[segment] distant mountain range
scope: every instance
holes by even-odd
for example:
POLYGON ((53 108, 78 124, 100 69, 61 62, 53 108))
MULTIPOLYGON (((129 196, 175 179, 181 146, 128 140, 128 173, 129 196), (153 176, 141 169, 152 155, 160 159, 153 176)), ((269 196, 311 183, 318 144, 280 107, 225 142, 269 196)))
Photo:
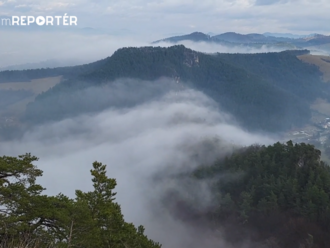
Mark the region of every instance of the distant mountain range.
POLYGON ((300 35, 289 33, 275 33, 267 32, 262 34, 265 36, 280 37, 286 38, 290 38, 294 39, 310 37, 316 35, 316 33, 311 34, 307 35, 300 35))
POLYGON ((217 43, 227 45, 262 45, 266 44, 277 45, 289 45, 293 46, 297 48, 303 48, 322 45, 326 44, 330 44, 330 36, 319 34, 313 34, 305 36, 299 36, 291 34, 283 34, 269 33, 259 34, 255 33, 247 34, 241 34, 233 32, 229 32, 217 35, 212 36, 201 32, 195 32, 190 34, 178 36, 171 37, 159 40, 153 42, 154 45, 161 42, 178 43, 184 41, 202 42, 206 42, 217 43))

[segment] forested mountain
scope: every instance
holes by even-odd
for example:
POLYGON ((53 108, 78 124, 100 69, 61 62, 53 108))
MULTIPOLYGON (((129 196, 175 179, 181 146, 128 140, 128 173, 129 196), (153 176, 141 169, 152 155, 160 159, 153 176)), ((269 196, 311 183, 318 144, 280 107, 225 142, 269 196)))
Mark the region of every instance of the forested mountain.
POLYGON ((181 45, 167 48, 155 47, 131 48, 122 48, 115 52, 112 56, 101 61, 81 66, 40 70, 16 71, 0 72, 0 81, 11 79, 41 77, 56 75, 64 75, 65 80, 48 91, 38 96, 34 102, 28 105, 24 120, 40 123, 51 120, 56 120, 82 113, 97 111, 110 107, 113 101, 106 95, 99 94, 96 101, 89 101, 88 88, 98 86, 108 86, 110 92, 114 79, 127 78, 152 81, 165 76, 172 82, 176 81, 182 85, 200 90, 213 98, 225 110, 234 115, 240 123, 249 129, 257 130, 278 131, 305 124, 310 118, 309 104, 317 97, 326 97, 327 93, 323 90, 325 85, 320 81, 321 74, 317 67, 300 61, 296 56, 300 54, 308 53, 308 51, 287 51, 279 53, 249 54, 207 54, 196 52, 181 45))
POLYGON ((328 248, 330 225, 330 167, 319 159, 322 152, 307 144, 294 144, 290 141, 285 144, 278 143, 268 146, 261 146, 257 145, 241 148, 225 158, 219 160, 211 166, 204 166, 197 169, 191 176, 197 180, 203 180, 211 182, 212 197, 214 197, 212 207, 196 211, 193 206, 189 206, 184 203, 188 196, 172 195, 172 206, 176 206, 173 211, 177 213, 178 218, 184 217, 179 213, 186 213, 184 221, 195 223, 196 220, 208 222, 212 229, 217 229, 224 227, 227 239, 231 242, 238 243, 245 239, 249 239, 269 247, 293 248, 308 247, 328 248))

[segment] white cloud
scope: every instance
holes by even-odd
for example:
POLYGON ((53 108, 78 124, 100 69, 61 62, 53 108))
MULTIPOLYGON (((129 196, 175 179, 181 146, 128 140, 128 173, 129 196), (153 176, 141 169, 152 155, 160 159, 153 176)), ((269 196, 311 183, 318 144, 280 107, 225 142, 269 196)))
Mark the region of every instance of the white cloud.
POLYGON ((149 43, 145 41, 140 41, 136 38, 123 38, 107 35, 83 35, 78 33, 62 32, 10 32, 0 31, 1 38, 0 45, 0 56, 2 59, 0 62, 0 67, 29 63, 35 63, 51 59, 60 60, 74 60, 81 64, 95 61, 112 55, 113 52, 122 47, 127 46, 145 46, 149 43))
MULTIPOLYGON (((177 43, 179 44, 183 44, 184 46, 193 50, 205 53, 257 53, 278 52, 283 51, 288 49, 288 47, 278 47, 270 45, 263 45, 260 47, 255 47, 240 45, 231 46, 231 47, 220 44, 215 43, 201 42, 184 41, 177 43)), ((172 46, 174 45, 172 43, 162 42, 156 44, 157 45, 167 47, 172 46)))

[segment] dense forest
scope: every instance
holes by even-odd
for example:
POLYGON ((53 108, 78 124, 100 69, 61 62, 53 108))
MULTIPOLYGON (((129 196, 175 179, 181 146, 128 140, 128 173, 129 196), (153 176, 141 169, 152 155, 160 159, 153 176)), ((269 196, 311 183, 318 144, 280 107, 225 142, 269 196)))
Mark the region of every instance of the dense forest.
POLYGON ((143 226, 136 227, 131 223, 125 222, 119 204, 115 202, 115 192, 116 180, 106 176, 106 165, 94 161, 91 173, 94 190, 90 192, 84 192, 76 189, 76 199, 71 199, 61 193, 56 196, 48 196, 41 193, 45 189, 35 182, 44 173, 32 163, 38 159, 30 154, 26 154, 18 157, 12 157, 4 156, 0 157, 0 248, 29 247, 47 248, 54 247, 80 247, 89 248, 102 247, 125 248, 158 248, 162 246, 146 237, 143 226))
MULTIPOLYGON (((213 207, 202 211, 193 211, 183 204, 177 205, 177 212, 190 211, 190 219, 192 223, 197 219, 207 220, 212 228, 216 229, 224 226, 225 236, 230 242, 237 243, 245 239, 250 239, 266 247, 297 248, 305 247, 314 248, 327 248, 330 241, 329 233, 330 229, 330 167, 320 160, 321 152, 311 145, 303 143, 295 145, 290 141, 285 144, 278 143, 268 146, 254 145, 238 149, 230 155, 218 161, 211 166, 203 166, 194 171, 191 176, 197 180, 205 180, 211 182, 211 188, 214 202, 213 207)), ((176 201, 181 201, 185 198, 177 195, 176 201)))
POLYGON ((167 48, 155 47, 131 48, 122 48, 115 52, 112 56, 101 61, 86 65, 73 67, 38 70, 0 72, 0 81, 14 80, 16 76, 20 78, 24 75, 28 78, 61 75, 65 76, 63 82, 37 97, 35 101, 28 106, 24 119, 26 121, 41 123, 46 121, 57 120, 83 113, 98 111, 112 106, 106 96, 100 95, 97 101, 92 101, 86 106, 87 100, 92 97, 87 89, 91 87, 110 85, 117 79, 126 78, 150 81, 165 77, 172 82, 176 81, 182 85, 199 90, 211 97, 226 111, 235 116, 240 124, 246 128, 252 130, 281 131, 301 126, 308 122, 311 116, 309 105, 317 97, 328 97, 328 91, 324 90, 326 86, 320 80, 321 74, 317 67, 300 61, 296 56, 309 51, 288 51, 277 53, 249 54, 207 54, 196 52, 180 45, 167 48))

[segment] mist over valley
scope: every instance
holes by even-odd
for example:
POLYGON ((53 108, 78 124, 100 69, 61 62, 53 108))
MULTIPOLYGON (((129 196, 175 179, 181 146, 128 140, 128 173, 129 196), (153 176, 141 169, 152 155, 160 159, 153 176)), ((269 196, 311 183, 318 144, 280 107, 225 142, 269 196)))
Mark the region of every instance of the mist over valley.
MULTIPOLYGON (((17 48, 12 54, 1 46, 0 53, 4 56, 0 64, 0 136, 0 204, 5 210, 0 213, 0 236, 4 241, 0 247, 10 247, 8 242, 15 242, 28 234, 39 242, 34 247, 46 247, 52 242, 53 247, 149 247, 189 248, 206 247, 246 248, 327 247, 330 215, 330 171, 327 162, 330 156, 329 142, 330 112, 328 35, 299 36, 278 34, 240 34, 230 32, 212 36, 197 32, 191 34, 161 39, 155 42, 96 34, 69 34, 62 44, 57 42, 63 34, 50 33, 44 36, 30 49, 17 48), (39 160, 29 157, 13 158, 28 153, 37 156, 39 160), (42 176, 32 167, 32 163, 44 172, 42 176), (36 183, 46 187, 44 191, 34 188, 36 183), (94 161, 108 165, 104 167, 94 161)), ((32 37, 38 34, 11 33, 19 37, 32 37)), ((14 41, 20 45, 23 39, 14 41)))

